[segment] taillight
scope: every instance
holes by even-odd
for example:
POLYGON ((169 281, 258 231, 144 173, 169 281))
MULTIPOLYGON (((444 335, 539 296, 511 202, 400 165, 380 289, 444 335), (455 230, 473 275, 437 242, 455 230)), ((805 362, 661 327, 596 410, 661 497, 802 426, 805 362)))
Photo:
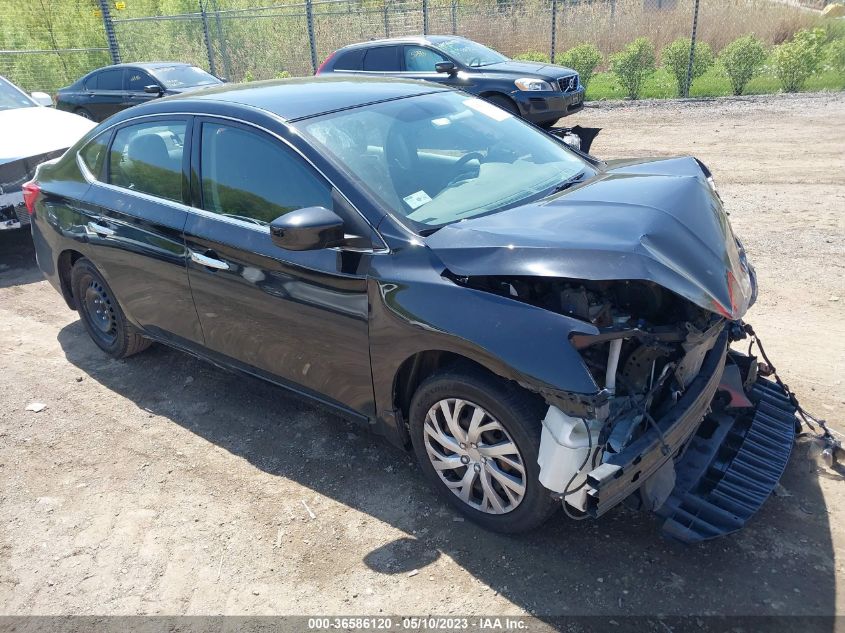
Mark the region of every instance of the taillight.
POLYGON ((315 75, 319 75, 328 62, 336 55, 337 51, 336 51, 332 53, 320 64, 315 73, 315 75))
POLYGON ((35 203, 37 198, 40 193, 40 187, 36 181, 32 180, 25 183, 22 186, 24 202, 30 215, 35 214, 35 203))

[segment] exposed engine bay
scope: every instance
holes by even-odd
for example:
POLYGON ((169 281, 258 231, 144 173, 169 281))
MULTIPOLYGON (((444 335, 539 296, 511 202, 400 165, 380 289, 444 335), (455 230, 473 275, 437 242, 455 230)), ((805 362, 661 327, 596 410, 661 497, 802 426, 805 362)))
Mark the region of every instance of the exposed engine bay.
POLYGON ((597 327, 601 333, 596 336, 574 335, 571 342, 579 351, 598 388, 609 396, 608 405, 596 418, 602 424, 598 442, 607 445, 605 450, 619 452, 637 438, 648 425, 647 414, 657 419, 673 407, 700 370, 705 356, 712 348, 725 325, 725 318, 701 308, 652 282, 638 281, 608 282, 576 281, 547 278, 519 278, 473 277, 462 280, 469 286, 500 294, 587 322, 597 327))
POLYGON ((592 324, 600 333, 592 335, 575 334, 570 338, 603 397, 603 405, 589 418, 551 405, 544 419, 539 454, 540 482, 559 497, 572 518, 599 516, 624 499, 639 509, 655 511, 666 519, 664 531, 681 540, 693 542, 736 530, 757 510, 779 479, 789 455, 795 430, 795 408, 788 394, 775 383, 759 377, 756 358, 728 350, 729 341, 745 337, 742 324, 706 310, 656 284, 644 281, 604 282, 522 277, 475 277, 454 279, 460 284, 519 300, 592 324))

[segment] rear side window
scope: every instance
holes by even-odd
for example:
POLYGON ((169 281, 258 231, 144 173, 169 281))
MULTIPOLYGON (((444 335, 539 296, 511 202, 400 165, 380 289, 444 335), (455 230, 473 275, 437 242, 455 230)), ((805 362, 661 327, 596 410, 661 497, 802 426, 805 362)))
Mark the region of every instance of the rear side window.
POLYGON ((91 141, 80 150, 79 154, 82 160, 88 169, 95 178, 100 179, 111 131, 108 131, 101 134, 91 141))
POLYGON ((337 60, 333 66, 333 70, 361 70, 363 61, 364 54, 366 49, 360 48, 340 53, 337 60))
POLYGON ((176 201, 182 202, 182 168, 183 150, 186 127, 185 121, 157 121, 128 126, 117 131, 109 153, 109 165, 108 182, 124 188, 176 201))
POLYGON ((123 80, 124 72, 122 68, 121 69, 105 70, 99 73, 96 77, 96 88, 99 90, 123 90, 123 80))
POLYGON ((219 214, 264 225, 293 210, 311 206, 321 206, 332 208, 331 191, 328 185, 308 168, 302 159, 275 140, 262 134, 227 125, 204 123, 202 127, 201 146, 201 176, 203 208, 219 214))
POLYGON ((366 71, 399 71, 399 46, 385 46, 368 49, 364 57, 364 64, 363 69, 366 71))

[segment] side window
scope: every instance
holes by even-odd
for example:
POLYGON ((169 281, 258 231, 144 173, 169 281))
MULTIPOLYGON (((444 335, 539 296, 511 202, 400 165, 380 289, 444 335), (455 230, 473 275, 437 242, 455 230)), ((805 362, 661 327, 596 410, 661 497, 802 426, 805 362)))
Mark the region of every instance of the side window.
POLYGON ((303 160, 276 140, 262 134, 227 125, 204 123, 202 127, 200 161, 203 206, 205 210, 266 225, 281 215, 297 209, 312 206, 332 207, 330 187, 308 168, 303 160))
POLYGON ((364 57, 364 63, 363 70, 368 71, 399 71, 399 46, 383 46, 368 49, 364 57))
POLYGON ((80 150, 79 154, 85 164, 91 173, 95 178, 100 179, 104 160, 107 151, 108 141, 112 132, 108 131, 101 134, 87 144, 80 150))
POLYGON ((165 122, 157 121, 133 125, 119 129, 115 135, 109 154, 108 182, 118 186, 164 198, 182 202, 182 162, 186 123, 182 121, 173 121, 165 122))
POLYGON ((145 87, 149 85, 154 85, 158 83, 150 77, 150 75, 145 72, 138 69, 128 69, 127 73, 128 85, 128 91, 143 92, 145 87))
POLYGON ((366 49, 362 48, 358 48, 342 53, 333 66, 333 70, 362 70, 363 57, 366 49))
POLYGON ((124 72, 122 68, 121 69, 105 70, 99 73, 97 76, 96 88, 99 90, 123 90, 123 78, 124 72))
POLYGON ((445 57, 438 53, 430 49, 417 46, 404 46, 404 52, 405 70, 411 72, 434 72, 436 63, 447 61, 445 57))

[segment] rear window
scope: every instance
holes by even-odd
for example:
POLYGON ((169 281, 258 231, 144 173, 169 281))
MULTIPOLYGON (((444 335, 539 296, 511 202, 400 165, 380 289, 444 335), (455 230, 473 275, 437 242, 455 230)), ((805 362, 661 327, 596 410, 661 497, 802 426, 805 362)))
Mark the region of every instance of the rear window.
POLYGON ((399 46, 386 46, 369 49, 364 58, 364 71, 399 71, 399 46))
POLYGON ((333 66, 333 70, 361 70, 364 54, 366 49, 355 49, 340 53, 337 60, 333 66))

